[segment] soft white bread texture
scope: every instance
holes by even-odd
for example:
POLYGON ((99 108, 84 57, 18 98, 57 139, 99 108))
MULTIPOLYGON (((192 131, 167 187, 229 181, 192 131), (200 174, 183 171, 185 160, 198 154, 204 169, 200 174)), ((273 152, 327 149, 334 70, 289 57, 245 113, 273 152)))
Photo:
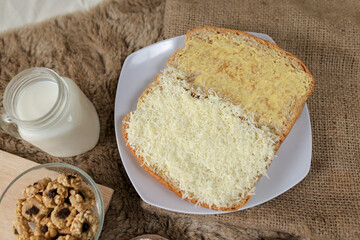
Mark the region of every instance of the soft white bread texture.
POLYGON ((256 182, 265 174, 276 152, 298 117, 307 98, 314 89, 314 81, 309 71, 298 59, 282 50, 275 45, 242 32, 224 29, 206 27, 192 30, 187 35, 185 47, 177 51, 170 59, 166 68, 145 91, 139 99, 136 111, 128 114, 123 121, 123 134, 128 147, 143 168, 157 180, 180 197, 196 204, 216 210, 228 211, 238 209, 245 205, 254 193, 256 182))

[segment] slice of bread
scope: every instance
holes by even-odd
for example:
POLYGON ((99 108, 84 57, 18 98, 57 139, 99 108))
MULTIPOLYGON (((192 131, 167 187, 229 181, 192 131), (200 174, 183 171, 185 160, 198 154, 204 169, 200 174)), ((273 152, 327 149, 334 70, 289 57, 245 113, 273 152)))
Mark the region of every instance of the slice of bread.
POLYGON ((300 114, 306 99, 313 91, 314 81, 310 73, 304 65, 292 55, 280 49, 275 45, 243 32, 209 27, 189 31, 183 48, 178 50, 170 59, 166 68, 145 91, 139 99, 136 111, 130 113, 123 119, 123 134, 128 147, 143 168, 158 181, 183 199, 208 208, 225 211, 236 210, 245 205, 254 193, 256 182, 264 175, 282 142, 300 114))
POLYGON ((169 60, 168 65, 174 66, 192 76, 189 80, 195 88, 200 87, 206 90, 212 89, 224 98, 242 106, 254 114, 258 123, 269 127, 284 140, 291 128, 302 111, 306 99, 314 90, 314 79, 304 64, 293 55, 281 49, 275 44, 240 31, 210 27, 202 27, 188 32, 185 46, 177 51, 169 60))

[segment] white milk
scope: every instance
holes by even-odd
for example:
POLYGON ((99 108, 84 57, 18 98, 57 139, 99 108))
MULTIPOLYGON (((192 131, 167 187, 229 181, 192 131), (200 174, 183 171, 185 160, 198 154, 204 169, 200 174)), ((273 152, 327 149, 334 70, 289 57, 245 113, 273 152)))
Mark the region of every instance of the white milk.
POLYGON ((58 95, 58 86, 54 82, 48 81, 42 81, 32 84, 25 89, 23 91, 21 94, 17 104, 17 113, 20 119, 25 120, 34 120, 42 117, 49 112, 54 105, 57 99, 58 95))
MULTIPOLYGON (((63 78, 68 86, 69 93, 68 106, 65 112, 49 125, 45 127, 37 129, 31 129, 20 126, 18 126, 19 133, 22 138, 52 155, 62 157, 74 156, 92 149, 96 145, 99 138, 100 129, 98 116, 93 105, 84 94, 71 79, 63 78)), ((35 120, 45 116, 53 108, 58 96, 58 87, 55 82, 47 81, 39 81, 28 86, 23 90, 18 98, 16 106, 16 112, 20 120, 35 120)))

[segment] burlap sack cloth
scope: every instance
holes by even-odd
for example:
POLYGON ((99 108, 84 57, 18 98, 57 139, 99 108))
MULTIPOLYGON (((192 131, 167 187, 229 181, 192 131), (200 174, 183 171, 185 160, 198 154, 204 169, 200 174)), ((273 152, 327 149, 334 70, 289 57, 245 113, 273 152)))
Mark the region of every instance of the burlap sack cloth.
POLYGON ((135 1, 117 0, 106 1, 88 12, 80 12, 52 19, 36 25, 14 30, 0 35, 0 110, 2 106, 2 97, 4 89, 11 78, 24 69, 37 66, 52 68, 61 75, 72 78, 95 105, 100 118, 101 130, 99 143, 93 150, 72 158, 54 158, 24 141, 15 139, 0 130, 0 149, 13 153, 40 163, 53 162, 66 162, 80 167, 86 171, 99 183, 115 189, 115 194, 106 217, 101 239, 127 239, 144 233, 156 233, 171 239, 295 239, 302 238, 325 239, 360 239, 359 208, 359 159, 360 107, 359 53, 359 7, 351 2, 325 3, 316 6, 309 2, 287 2, 229 1, 219 4, 215 1, 167 1, 139 0, 135 1), (129 181, 121 162, 116 145, 113 113, 116 88, 123 61, 131 52, 163 39, 162 29, 166 38, 185 33, 187 29, 201 25, 211 25, 267 33, 283 48, 293 53, 305 62, 316 78, 316 90, 308 101, 313 129, 313 155, 311 172, 306 179, 294 188, 273 200, 249 210, 217 216, 198 216, 173 213, 146 205, 142 202, 129 181))
POLYGON ((296 55, 307 65, 315 78, 315 91, 307 102, 309 107, 313 134, 313 153, 311 171, 301 183, 280 196, 264 204, 244 211, 205 218, 225 222, 244 227, 282 231, 313 239, 360 239, 360 91, 360 1, 334 1, 330 2, 310 1, 230 1, 202 0, 192 1, 168 0, 166 3, 164 21, 164 36, 168 38, 184 34, 188 29, 206 25, 265 33, 271 36, 280 47, 296 55))

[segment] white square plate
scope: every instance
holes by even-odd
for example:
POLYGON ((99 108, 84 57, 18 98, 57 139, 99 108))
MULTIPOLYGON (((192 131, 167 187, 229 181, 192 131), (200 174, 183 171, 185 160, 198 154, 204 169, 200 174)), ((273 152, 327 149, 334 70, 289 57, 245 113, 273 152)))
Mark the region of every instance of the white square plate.
MULTIPOLYGON (((118 84, 115 103, 115 131, 118 147, 124 167, 133 185, 140 196, 147 203, 165 209, 177 212, 193 214, 215 214, 224 213, 200 207, 181 199, 150 176, 139 164, 128 149, 122 134, 122 119, 127 113, 136 110, 137 100, 146 88, 165 67, 168 60, 175 51, 184 46, 185 36, 180 36, 156 43, 135 52, 128 56, 123 65, 118 84)), ((311 165, 312 143, 312 138, 310 120, 307 104, 305 105, 304 110, 278 151, 276 156, 268 170, 269 179, 263 176, 256 186, 255 194, 241 210, 256 206, 272 199, 290 189, 302 180, 308 173, 311 165)), ((257 33, 250 33, 258 37, 274 42, 268 35, 257 33)))

